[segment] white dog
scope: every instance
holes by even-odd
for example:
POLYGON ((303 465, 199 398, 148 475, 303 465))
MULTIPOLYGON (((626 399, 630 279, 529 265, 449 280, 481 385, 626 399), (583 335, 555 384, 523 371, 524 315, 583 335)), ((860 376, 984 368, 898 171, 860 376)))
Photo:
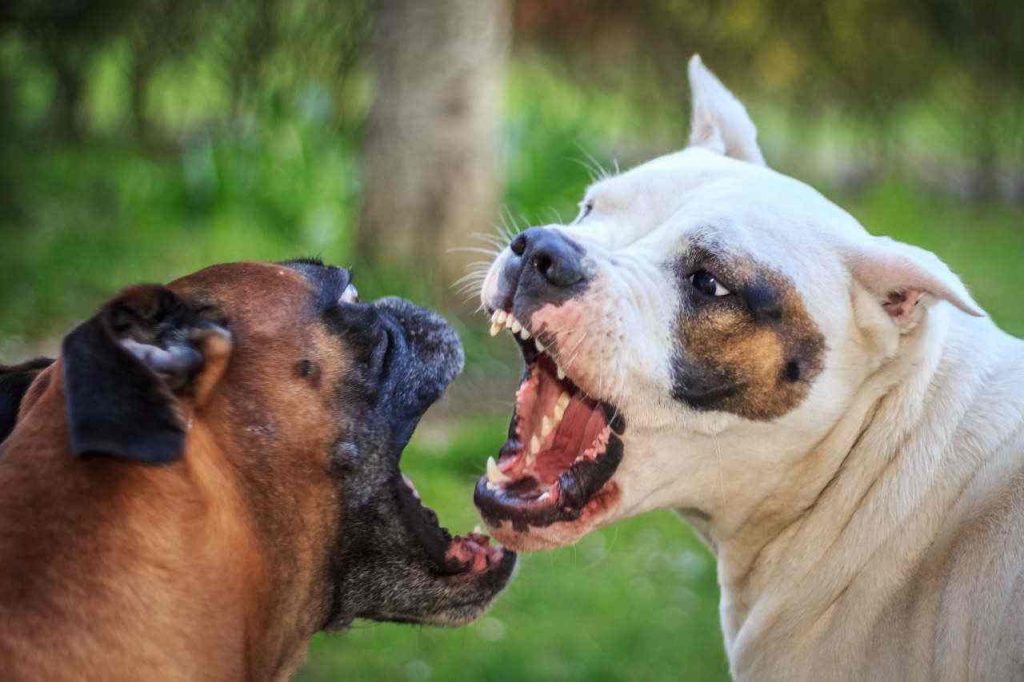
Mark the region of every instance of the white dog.
POLYGON ((528 363, 506 445, 477 487, 476 502, 496 537, 517 550, 565 546, 595 528, 653 509, 673 508, 696 527, 717 556, 725 641, 734 677, 745 680, 1023 680, 1024 664, 1024 344, 1000 331, 981 312, 959 279, 933 253, 866 232, 856 220, 806 185, 766 168, 746 110, 695 57, 689 66, 694 111, 690 146, 589 187, 573 224, 532 228, 517 236, 494 262, 483 285, 482 302, 492 315, 492 334, 509 327, 528 363))

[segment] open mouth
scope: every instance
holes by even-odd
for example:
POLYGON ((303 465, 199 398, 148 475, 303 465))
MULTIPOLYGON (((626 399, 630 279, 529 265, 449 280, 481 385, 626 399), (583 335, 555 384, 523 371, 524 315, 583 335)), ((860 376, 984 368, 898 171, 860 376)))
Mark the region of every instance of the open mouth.
POLYGON ((490 537, 478 532, 453 536, 448 529, 440 525, 436 512, 424 504, 414 484, 408 476, 401 474, 397 487, 397 495, 402 515, 409 529, 419 540, 440 575, 451 576, 484 574, 509 562, 514 562, 515 553, 506 551, 499 545, 491 545, 490 537))
POLYGON ((527 369, 518 390, 507 439, 497 460, 489 458, 486 473, 477 484, 474 500, 486 522, 495 527, 508 520, 516 531, 579 519, 589 510, 598 508, 611 493, 610 480, 621 461, 624 421, 613 406, 588 396, 561 367, 551 349, 506 311, 498 310, 492 314, 492 336, 505 327, 511 331, 519 346, 527 369))

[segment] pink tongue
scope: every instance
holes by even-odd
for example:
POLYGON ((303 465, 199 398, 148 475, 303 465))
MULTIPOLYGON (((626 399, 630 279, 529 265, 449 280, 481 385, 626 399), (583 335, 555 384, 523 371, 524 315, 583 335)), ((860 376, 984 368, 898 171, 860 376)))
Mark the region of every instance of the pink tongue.
POLYGON ((538 455, 535 466, 538 478, 546 484, 550 485, 565 471, 572 465, 576 458, 594 443, 606 425, 603 413, 599 407, 577 396, 573 396, 556 430, 550 446, 538 455))
POLYGON ((471 571, 477 572, 482 571, 495 564, 501 560, 502 552, 501 547, 492 547, 487 536, 477 533, 470 533, 464 537, 456 537, 452 542, 447 553, 448 559, 454 559, 471 571))
POLYGON ((560 383, 550 374, 538 367, 534 370, 538 378, 530 380, 536 382, 535 395, 535 400, 528 410, 526 424, 531 434, 536 432, 544 416, 551 414, 558 399, 563 391, 560 383))

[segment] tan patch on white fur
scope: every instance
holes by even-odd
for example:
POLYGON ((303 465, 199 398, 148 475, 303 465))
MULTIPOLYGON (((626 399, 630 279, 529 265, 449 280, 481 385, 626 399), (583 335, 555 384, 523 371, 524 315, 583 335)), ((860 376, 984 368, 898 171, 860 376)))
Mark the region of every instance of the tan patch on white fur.
POLYGON ((734 387, 733 391, 699 408, 731 412, 750 419, 767 420, 782 416, 800 404, 807 394, 814 379, 822 370, 825 347, 824 337, 806 310, 799 295, 786 279, 778 275, 760 275, 758 280, 777 300, 777 312, 769 316, 758 317, 739 299, 704 302, 696 312, 684 309, 677 321, 677 333, 684 351, 683 370, 698 376, 703 373, 734 387))

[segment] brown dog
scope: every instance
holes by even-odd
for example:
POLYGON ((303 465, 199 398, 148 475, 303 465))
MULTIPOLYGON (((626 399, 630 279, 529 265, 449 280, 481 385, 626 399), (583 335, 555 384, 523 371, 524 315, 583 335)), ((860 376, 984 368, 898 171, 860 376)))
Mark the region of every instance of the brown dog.
POLYGON ((58 360, 0 369, 0 673, 4 679, 277 679, 295 671, 314 632, 344 628, 355 618, 458 625, 478 616, 507 582, 516 558, 477 535, 451 539, 399 471, 398 459, 423 411, 436 400, 461 368, 462 353, 454 332, 438 316, 395 298, 368 304, 355 302, 347 271, 313 262, 216 265, 165 286, 147 285, 128 289, 66 337, 58 360))

